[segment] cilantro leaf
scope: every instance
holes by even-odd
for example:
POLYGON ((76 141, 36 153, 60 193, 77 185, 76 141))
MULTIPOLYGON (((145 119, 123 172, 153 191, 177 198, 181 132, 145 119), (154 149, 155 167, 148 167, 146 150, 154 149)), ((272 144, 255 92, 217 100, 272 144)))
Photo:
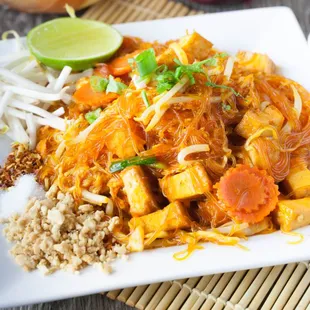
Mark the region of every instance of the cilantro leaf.
POLYGON ((175 77, 175 73, 171 71, 167 71, 162 74, 161 74, 156 77, 157 83, 157 91, 158 93, 162 93, 171 89, 178 81, 179 80, 175 77))
POLYGON ((187 75, 189 79, 191 85, 195 84, 195 79, 193 74, 196 73, 201 73, 205 75, 206 75, 205 71, 204 70, 203 65, 210 66, 216 66, 217 64, 217 58, 221 57, 225 57, 228 55, 225 53, 220 53, 222 54, 217 54, 210 58, 206 59, 202 61, 187 65, 182 64, 178 59, 174 59, 174 61, 178 66, 176 69, 175 73, 175 77, 179 80, 183 75, 187 75))
POLYGON ((216 84, 209 80, 210 81, 206 82, 206 86, 212 87, 214 88, 218 88, 230 90, 235 96, 242 97, 242 95, 233 89, 233 88, 226 85, 216 84))
POLYGON ((195 73, 199 73, 203 74, 207 76, 206 72, 204 70, 203 65, 210 66, 217 66, 217 58, 227 57, 227 53, 221 53, 215 55, 212 57, 196 63, 192 64, 185 65, 181 63, 178 59, 173 59, 177 66, 174 71, 168 70, 166 65, 159 66, 155 71, 157 84, 157 89, 158 93, 162 93, 162 92, 170 90, 176 83, 178 83, 185 74, 189 79, 190 84, 192 85, 196 83, 194 75, 195 73))

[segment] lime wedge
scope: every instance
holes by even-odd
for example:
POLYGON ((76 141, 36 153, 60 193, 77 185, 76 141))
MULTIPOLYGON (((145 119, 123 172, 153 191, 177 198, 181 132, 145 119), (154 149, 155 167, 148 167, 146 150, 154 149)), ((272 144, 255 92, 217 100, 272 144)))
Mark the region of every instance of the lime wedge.
POLYGON ((120 33, 110 26, 100 22, 75 18, 65 17, 52 20, 42 24, 32 29, 27 36, 27 44, 32 54, 42 63, 50 67, 60 70, 67 65, 71 67, 74 71, 78 71, 93 67, 96 63, 108 60, 119 48, 123 39, 120 33))

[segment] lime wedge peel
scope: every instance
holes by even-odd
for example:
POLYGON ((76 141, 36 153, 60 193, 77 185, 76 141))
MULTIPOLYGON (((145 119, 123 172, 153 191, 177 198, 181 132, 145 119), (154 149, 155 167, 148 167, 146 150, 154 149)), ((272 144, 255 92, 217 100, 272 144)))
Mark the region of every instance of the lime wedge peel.
POLYGON ((52 20, 42 24, 32 29, 27 36, 27 42, 30 52, 41 62, 47 66, 60 70, 66 65, 71 67, 75 71, 81 71, 93 67, 96 63, 108 60, 118 49, 122 45, 123 37, 119 32, 107 24, 95 21, 76 18, 65 17, 52 20))

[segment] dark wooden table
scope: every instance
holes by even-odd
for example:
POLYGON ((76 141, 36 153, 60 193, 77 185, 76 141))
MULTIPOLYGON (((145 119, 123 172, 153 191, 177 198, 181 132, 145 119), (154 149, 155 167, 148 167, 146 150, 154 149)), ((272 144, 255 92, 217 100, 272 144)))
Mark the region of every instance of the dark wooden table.
MULTIPOLYGON (((129 310, 131 308, 117 301, 111 301, 106 297, 98 294, 89 296, 42 304, 22 307, 13 309, 32 310, 82 310, 84 309, 91 310, 116 309, 121 310, 129 310)), ((204 5, 196 5, 193 7, 205 10, 207 12, 214 12, 230 10, 241 9, 256 7, 263 7, 283 5, 291 7, 296 15, 306 36, 310 33, 310 0, 252 0, 252 2, 248 4, 232 5, 220 5, 216 6, 204 5)), ((17 30, 20 35, 24 35, 33 27, 38 24, 58 16, 56 15, 31 15, 14 11, 5 6, 0 6, 0 33, 12 29, 17 30)), ((183 0, 182 3, 188 3, 188 0, 183 0)), ((157 0, 149 0, 153 2, 157 0)))

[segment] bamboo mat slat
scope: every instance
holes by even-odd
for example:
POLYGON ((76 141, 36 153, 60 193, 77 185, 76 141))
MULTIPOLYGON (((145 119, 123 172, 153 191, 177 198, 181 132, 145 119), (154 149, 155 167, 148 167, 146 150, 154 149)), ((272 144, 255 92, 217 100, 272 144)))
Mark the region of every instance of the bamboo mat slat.
MULTIPOLYGON (((122 301, 132 307, 142 310, 211 310, 259 310, 310 310, 310 273, 309 262, 302 262, 285 265, 204 276, 152 284, 111 291, 106 294, 111 299, 122 301)), ((84 14, 84 18, 99 20, 108 23, 121 23, 201 14, 204 12, 191 9, 183 4, 167 0, 104 0, 93 6, 84 14)))
POLYGON ((181 16, 194 15, 203 13, 203 11, 198 11, 191 9, 183 4, 167 0, 103 0, 91 7, 83 16, 83 18, 98 20, 108 23, 120 23, 137 21, 159 19, 181 16))

